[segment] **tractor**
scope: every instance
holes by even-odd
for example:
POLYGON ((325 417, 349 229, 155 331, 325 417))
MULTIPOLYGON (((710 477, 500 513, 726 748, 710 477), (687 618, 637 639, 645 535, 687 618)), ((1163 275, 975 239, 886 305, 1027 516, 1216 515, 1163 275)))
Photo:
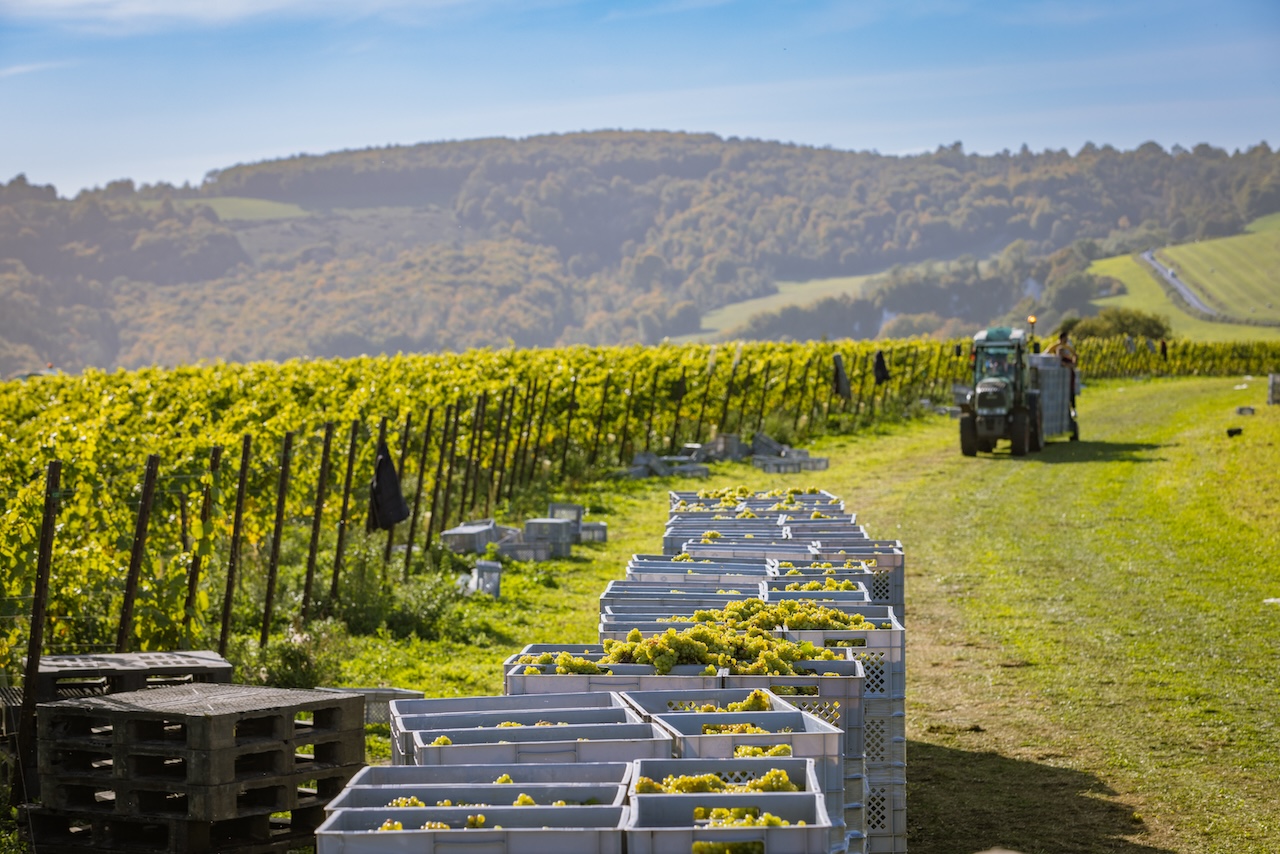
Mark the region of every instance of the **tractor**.
POLYGON ((1023 330, 1006 327, 995 327, 978 332, 974 337, 969 353, 973 386, 956 387, 956 397, 961 409, 959 429, 961 452, 966 456, 993 451, 998 440, 1008 440, 1013 457, 1041 451, 1049 436, 1068 434, 1073 442, 1079 438, 1073 395, 1074 371, 1061 363, 1057 356, 1040 353, 1039 342, 1032 342, 1023 330))

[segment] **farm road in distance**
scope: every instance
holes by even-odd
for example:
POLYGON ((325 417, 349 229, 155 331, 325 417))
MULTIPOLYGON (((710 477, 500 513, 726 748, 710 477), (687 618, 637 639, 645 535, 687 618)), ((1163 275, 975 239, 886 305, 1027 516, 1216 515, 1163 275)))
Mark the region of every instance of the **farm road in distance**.
POLYGON ((1199 311, 1218 318, 1220 313, 1208 306, 1184 283, 1177 276, 1176 272, 1157 261, 1152 250, 1148 250, 1141 253, 1141 259, 1160 275, 1178 292, 1189 305, 1199 311))

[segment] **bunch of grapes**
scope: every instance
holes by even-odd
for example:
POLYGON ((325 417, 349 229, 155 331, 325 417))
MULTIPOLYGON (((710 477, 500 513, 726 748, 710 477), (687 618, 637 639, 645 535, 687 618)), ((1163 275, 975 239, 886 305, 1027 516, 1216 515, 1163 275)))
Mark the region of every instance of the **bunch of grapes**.
POLYGON ((401 822, 388 818, 376 829, 379 831, 395 831, 404 830, 401 822))
POLYGON ((447 830, 451 828, 446 822, 429 820, 422 825, 421 830, 447 830))
POLYGON ((532 797, 522 791, 513 802, 513 806, 529 806, 536 805, 536 801, 532 797))
POLYGON ((734 758, 779 757, 792 756, 792 747, 788 744, 778 744, 768 747, 749 745, 739 745, 734 748, 734 758))
POLYGON ((749 722, 739 723, 709 723, 703 724, 701 730, 703 735, 710 734, 768 734, 769 730, 749 722))
POLYGON ((511 784, 513 781, 508 773, 504 773, 494 780, 494 784, 511 784))
POLYGON ((447 736, 441 735, 431 742, 431 745, 436 746, 445 746, 452 745, 451 739, 447 736))
POLYGON ((426 805, 415 796, 408 796, 406 797, 398 797, 394 799, 387 804, 388 807, 422 807, 426 805))
POLYGON ((742 784, 742 788, 747 791, 770 792, 790 792, 799 791, 799 787, 790 781, 789 776, 785 770, 773 768, 758 778, 742 784))
POLYGON ((733 712, 768 711, 772 709, 772 704, 766 692, 756 688, 742 701, 727 703, 727 710, 733 712))
MULTIPOLYGON (((790 822, 767 812, 754 815, 749 811, 743 815, 738 815, 738 811, 745 808, 735 808, 731 811, 724 808, 716 808, 711 811, 708 823, 711 827, 741 826, 756 827, 772 827, 790 826, 790 822)), ((805 822, 801 821, 797 825, 803 826, 805 822)))

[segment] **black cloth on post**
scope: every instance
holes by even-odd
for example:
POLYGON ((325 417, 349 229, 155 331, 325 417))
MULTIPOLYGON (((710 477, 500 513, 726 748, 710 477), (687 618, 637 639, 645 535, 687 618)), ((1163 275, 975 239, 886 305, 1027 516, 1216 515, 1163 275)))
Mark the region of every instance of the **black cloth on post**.
POLYGON ((833 355, 834 371, 834 390, 837 395, 843 399, 847 400, 851 399, 851 388, 849 379, 844 366, 842 355, 837 353, 833 355))
POLYGON ((883 350, 877 350, 874 357, 874 364, 873 368, 875 383, 877 386, 885 383, 889 381, 891 377, 886 362, 883 350))
POLYGON ((410 512, 402 493, 398 475, 388 447, 385 442, 379 442, 375 464, 375 471, 370 490, 370 505, 366 528, 369 533, 375 530, 391 530, 396 524, 409 518, 410 512))

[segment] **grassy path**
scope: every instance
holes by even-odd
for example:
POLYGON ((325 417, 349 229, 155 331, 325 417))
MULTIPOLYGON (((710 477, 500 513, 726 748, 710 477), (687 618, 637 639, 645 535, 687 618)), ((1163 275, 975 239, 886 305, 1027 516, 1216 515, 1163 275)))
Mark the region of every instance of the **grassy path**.
MULTIPOLYGON (((1054 442, 1041 454, 1017 460, 1004 451, 970 460, 959 455, 955 422, 940 417, 873 435, 828 440, 816 450, 833 460, 829 472, 782 479, 737 466, 719 468, 711 485, 813 483, 842 494, 874 537, 902 539, 907 549, 909 846, 912 854, 952 854, 1002 846, 1025 852, 1230 853, 1280 851, 1280 732, 1279 606, 1262 600, 1280 596, 1280 407, 1265 408, 1265 382, 1237 390, 1232 380, 1187 380, 1098 385, 1081 397, 1082 442, 1054 442), (1242 403, 1258 406, 1254 417, 1234 414, 1242 403), (1228 440, 1226 426, 1243 426, 1244 435, 1228 440)), ((504 598, 482 615, 504 629, 466 644, 399 645, 372 640, 350 664, 350 684, 394 684, 426 688, 431 694, 500 692, 500 659, 528 641, 593 641, 597 596, 633 551, 658 551, 667 484, 627 484, 578 497, 610 524, 611 542, 578 559, 503 577, 504 598)))

